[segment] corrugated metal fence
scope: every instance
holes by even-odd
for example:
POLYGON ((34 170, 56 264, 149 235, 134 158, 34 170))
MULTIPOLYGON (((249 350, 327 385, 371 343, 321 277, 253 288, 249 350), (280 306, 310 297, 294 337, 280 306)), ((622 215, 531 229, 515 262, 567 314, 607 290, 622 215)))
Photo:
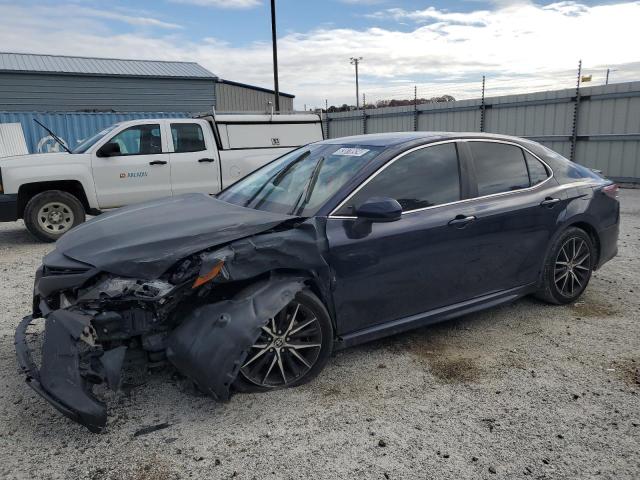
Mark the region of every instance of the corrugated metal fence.
POLYGON ((112 124, 123 121, 146 118, 184 118, 191 114, 176 112, 143 112, 109 113, 43 112, 0 112, 0 124, 9 123, 20 123, 30 153, 40 153, 61 151, 60 147, 44 129, 34 122, 34 118, 39 120, 63 140, 70 149, 80 142, 112 124))
POLYGON ((397 131, 454 131, 469 132, 480 131, 525 137, 537 141, 583 165, 601 170, 609 177, 619 181, 640 182, 640 81, 602 86, 580 88, 579 95, 572 89, 488 98, 483 103, 482 99, 354 111, 329 114, 325 121, 325 134, 329 139, 350 135, 397 131))

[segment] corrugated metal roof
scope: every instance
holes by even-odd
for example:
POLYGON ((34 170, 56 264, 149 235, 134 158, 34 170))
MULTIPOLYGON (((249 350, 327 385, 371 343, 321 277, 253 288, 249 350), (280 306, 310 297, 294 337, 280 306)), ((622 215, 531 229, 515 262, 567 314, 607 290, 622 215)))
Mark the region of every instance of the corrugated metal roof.
POLYGON ((206 78, 217 79, 216 75, 194 62, 161 61, 102 58, 44 55, 0 52, 0 71, 39 73, 54 73, 88 75, 127 76, 143 77, 147 76, 177 78, 206 78))

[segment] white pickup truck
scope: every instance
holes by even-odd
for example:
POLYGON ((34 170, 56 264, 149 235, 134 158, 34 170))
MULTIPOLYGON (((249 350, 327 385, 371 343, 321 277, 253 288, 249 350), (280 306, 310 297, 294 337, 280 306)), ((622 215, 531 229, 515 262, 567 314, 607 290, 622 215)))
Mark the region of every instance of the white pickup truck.
POLYGON ((24 155, 0 159, 0 221, 15 221, 23 217, 27 229, 42 241, 54 241, 71 228, 84 221, 86 214, 97 214, 101 211, 161 197, 193 192, 214 194, 261 166, 297 147, 323 139, 319 115, 304 114, 274 115, 221 114, 192 119, 146 119, 122 122, 108 127, 67 152, 24 155))

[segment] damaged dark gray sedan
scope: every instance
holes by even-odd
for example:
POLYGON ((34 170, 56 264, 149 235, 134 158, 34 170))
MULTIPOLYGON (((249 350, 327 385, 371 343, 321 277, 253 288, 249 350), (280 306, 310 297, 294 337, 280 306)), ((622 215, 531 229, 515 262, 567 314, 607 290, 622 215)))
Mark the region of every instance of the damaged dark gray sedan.
POLYGON ((251 174, 213 198, 197 193, 131 206, 99 216, 62 237, 36 274, 32 314, 23 320, 16 331, 17 358, 29 385, 61 412, 96 433, 107 425, 107 406, 93 391, 98 384, 119 388, 123 366, 135 361, 173 368, 213 398, 226 401, 233 391, 259 391, 299 385, 318 375, 334 350, 501 304, 532 294, 557 305, 575 301, 586 288, 592 272, 617 253, 619 209, 616 184, 530 140, 495 135, 415 132, 352 137, 324 141, 295 150, 251 174), (32 351, 26 330, 38 322, 45 323, 41 353, 32 351))

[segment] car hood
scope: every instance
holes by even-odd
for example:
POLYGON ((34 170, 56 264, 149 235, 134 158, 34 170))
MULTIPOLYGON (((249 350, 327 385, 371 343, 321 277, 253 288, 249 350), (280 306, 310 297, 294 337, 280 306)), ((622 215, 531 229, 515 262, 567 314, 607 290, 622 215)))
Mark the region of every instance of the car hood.
POLYGON ((266 231, 294 217, 246 208, 221 201, 204 194, 188 194, 129 206, 99 216, 73 229, 58 240, 55 251, 50 254, 52 258, 59 258, 60 254, 77 261, 92 265, 100 270, 123 276, 145 279, 153 279, 158 277, 179 260, 194 253, 266 231))

